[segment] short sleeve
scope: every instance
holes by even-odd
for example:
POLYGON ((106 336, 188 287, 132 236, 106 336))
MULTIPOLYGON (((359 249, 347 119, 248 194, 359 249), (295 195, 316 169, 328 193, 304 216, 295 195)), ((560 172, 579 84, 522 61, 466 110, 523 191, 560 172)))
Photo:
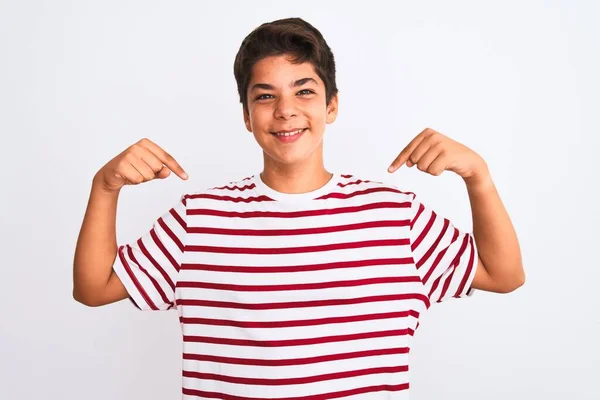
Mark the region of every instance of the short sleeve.
POLYGON ((455 227, 448 219, 441 216, 420 202, 414 193, 411 205, 410 238, 412 255, 426 293, 431 303, 446 301, 453 298, 461 298, 470 296, 474 293, 471 285, 474 278, 477 265, 478 254, 474 237, 471 233, 462 231, 455 227))
POLYGON ((176 205, 157 219, 153 224, 152 229, 134 242, 119 246, 113 269, 122 282, 135 305, 142 310, 168 310, 175 307, 175 288, 184 252, 185 240, 187 228, 186 217, 186 197, 184 194, 176 205))

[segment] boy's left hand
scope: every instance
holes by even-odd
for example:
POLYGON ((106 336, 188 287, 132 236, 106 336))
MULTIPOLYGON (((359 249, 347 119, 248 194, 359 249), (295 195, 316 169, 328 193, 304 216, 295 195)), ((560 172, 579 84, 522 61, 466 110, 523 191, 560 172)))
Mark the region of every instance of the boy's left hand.
POLYGON ((463 178, 467 183, 489 179, 489 171, 483 158, 471 149, 432 129, 427 128, 419 134, 404 148, 388 168, 388 172, 393 173, 405 163, 409 167, 416 165, 419 170, 435 176, 441 175, 446 169, 454 172, 463 178))

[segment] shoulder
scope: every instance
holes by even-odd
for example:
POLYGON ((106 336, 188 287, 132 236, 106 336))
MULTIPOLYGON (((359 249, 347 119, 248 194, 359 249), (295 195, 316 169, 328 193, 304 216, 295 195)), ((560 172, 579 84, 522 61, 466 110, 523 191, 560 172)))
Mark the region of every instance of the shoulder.
POLYGON ((246 177, 223 182, 213 187, 210 187, 204 190, 204 193, 211 194, 220 195, 236 193, 240 193, 244 192, 249 191, 255 188, 254 179, 254 175, 246 176, 246 177))
POLYGON ((247 176, 247 177, 221 182, 215 186, 195 189, 182 195, 182 200, 184 204, 190 201, 196 201, 204 199, 213 200, 233 198, 243 198, 252 196, 256 194, 254 190, 256 186, 253 182, 254 176, 247 176))
POLYGON ((392 184, 351 174, 341 174, 336 190, 348 195, 371 194, 384 193, 397 199, 403 201, 411 201, 415 198, 415 194, 411 192, 392 184))

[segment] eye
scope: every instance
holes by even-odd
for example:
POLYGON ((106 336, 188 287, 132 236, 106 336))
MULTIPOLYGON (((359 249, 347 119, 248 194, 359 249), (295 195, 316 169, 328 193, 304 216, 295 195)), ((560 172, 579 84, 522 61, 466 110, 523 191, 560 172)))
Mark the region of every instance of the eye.
MULTIPOLYGON (((258 96, 254 99, 257 101, 260 100, 264 100, 269 99, 273 97, 273 95, 269 94, 263 94, 258 96)), ((301 96, 305 96, 316 93, 312 90, 308 89, 304 89, 298 92, 301 96)))

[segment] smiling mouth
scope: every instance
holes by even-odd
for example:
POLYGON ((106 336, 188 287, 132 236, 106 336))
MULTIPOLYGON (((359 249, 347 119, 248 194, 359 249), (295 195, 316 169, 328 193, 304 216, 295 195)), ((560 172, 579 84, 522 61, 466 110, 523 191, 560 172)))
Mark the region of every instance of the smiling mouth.
POLYGON ((289 132, 269 132, 273 135, 279 137, 288 137, 295 136, 304 132, 304 131, 309 128, 304 128, 289 132))

